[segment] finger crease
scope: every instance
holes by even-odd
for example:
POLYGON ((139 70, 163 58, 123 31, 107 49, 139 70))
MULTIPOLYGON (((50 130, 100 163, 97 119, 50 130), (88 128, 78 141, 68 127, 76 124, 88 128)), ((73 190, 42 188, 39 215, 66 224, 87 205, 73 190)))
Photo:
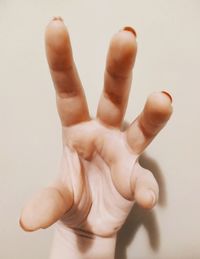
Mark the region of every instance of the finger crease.
POLYGON ((106 72, 107 72, 109 76, 117 80, 124 80, 129 79, 129 75, 122 75, 112 72, 107 68, 106 67, 106 72))

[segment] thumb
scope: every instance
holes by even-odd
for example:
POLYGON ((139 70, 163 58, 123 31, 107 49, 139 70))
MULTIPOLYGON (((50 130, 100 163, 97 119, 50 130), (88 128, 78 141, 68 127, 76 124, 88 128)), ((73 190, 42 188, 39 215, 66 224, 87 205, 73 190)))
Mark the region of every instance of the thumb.
POLYGON ((22 228, 26 231, 33 231, 37 230, 41 228, 46 228, 53 224, 67 212, 71 207, 73 202, 73 198, 71 193, 66 191, 64 196, 61 188, 52 186, 54 187, 49 187, 45 188, 32 198, 25 207, 22 211, 19 223, 22 228))

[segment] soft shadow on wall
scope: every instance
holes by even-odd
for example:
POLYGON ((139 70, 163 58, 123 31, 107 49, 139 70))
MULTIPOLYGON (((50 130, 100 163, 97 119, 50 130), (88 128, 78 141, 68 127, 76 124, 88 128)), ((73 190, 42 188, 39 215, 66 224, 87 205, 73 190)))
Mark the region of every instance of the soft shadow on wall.
MULTIPOLYGON (((137 232, 141 226, 144 226, 147 232, 149 238, 149 242, 152 250, 157 251, 159 248, 161 240, 160 239, 160 235, 158 223, 156 217, 154 210, 149 211, 141 208, 136 204, 135 204, 128 217, 124 225, 118 234, 115 259, 128 259, 127 254, 127 249, 129 245, 133 242, 137 232)), ((158 183, 160 192, 159 193, 159 198, 158 205, 165 208, 167 201, 166 192, 166 188, 164 178, 161 170, 159 166, 155 160, 151 158, 145 153, 140 157, 140 164, 145 168, 149 169, 154 175, 158 183)))

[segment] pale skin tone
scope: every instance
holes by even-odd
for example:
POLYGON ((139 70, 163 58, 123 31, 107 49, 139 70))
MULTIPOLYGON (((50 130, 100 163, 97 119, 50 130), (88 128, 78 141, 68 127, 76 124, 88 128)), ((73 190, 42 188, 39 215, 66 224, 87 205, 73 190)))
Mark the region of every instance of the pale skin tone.
POLYGON ((53 80, 56 92, 57 109, 61 120, 63 137, 63 153, 59 175, 55 181, 32 199, 23 210, 20 221, 22 228, 27 231, 33 231, 50 226, 59 220, 67 227, 92 236, 109 237, 115 235, 123 224, 135 201, 142 207, 150 209, 154 207, 158 199, 159 190, 158 185, 152 173, 139 165, 138 159, 141 154, 157 134, 164 126, 170 117, 172 111, 171 96, 165 92, 154 93, 149 96, 142 112, 125 130, 121 130, 123 122, 132 80, 132 71, 137 51, 136 34, 132 28, 126 27, 115 34, 111 40, 107 57, 104 82, 104 87, 97 110, 96 118, 91 118, 88 108, 83 88, 77 72, 73 58, 69 35, 65 25, 60 17, 55 17, 47 26, 45 35, 46 53, 51 75, 53 80))

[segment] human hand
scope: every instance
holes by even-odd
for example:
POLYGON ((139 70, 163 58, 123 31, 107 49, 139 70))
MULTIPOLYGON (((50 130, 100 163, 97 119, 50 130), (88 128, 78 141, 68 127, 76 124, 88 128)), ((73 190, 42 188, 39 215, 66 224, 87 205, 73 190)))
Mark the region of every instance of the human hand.
POLYGON ((63 152, 59 176, 51 185, 43 190, 29 202, 23 211, 20 222, 24 230, 31 231, 47 227, 59 220, 62 226, 78 235, 86 237, 95 237, 108 238, 114 236, 121 227, 135 202, 145 208, 151 208, 157 203, 159 190, 157 183, 151 172, 139 165, 138 159, 141 154, 168 120, 172 112, 171 99, 170 95, 164 91, 150 95, 142 112, 125 130, 121 130, 132 79, 132 68, 134 64, 137 49, 136 36, 133 28, 127 27, 115 34, 111 41, 107 58, 104 85, 104 89, 98 106, 96 118, 92 119, 89 114, 85 96, 73 59, 69 36, 66 28, 61 18, 56 17, 48 25, 46 31, 46 52, 51 74, 56 90, 57 109, 62 123, 63 143, 63 152))

